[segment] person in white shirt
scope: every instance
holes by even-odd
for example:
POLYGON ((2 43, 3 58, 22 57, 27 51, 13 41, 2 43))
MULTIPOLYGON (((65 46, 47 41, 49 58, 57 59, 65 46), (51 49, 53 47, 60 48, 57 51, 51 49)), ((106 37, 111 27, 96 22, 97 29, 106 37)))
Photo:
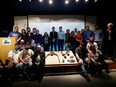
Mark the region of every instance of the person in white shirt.
POLYGON ((90 47, 90 50, 88 56, 89 54, 88 58, 88 62, 90 69, 91 72, 89 73, 95 76, 97 75, 95 74, 101 75, 102 73, 102 69, 105 69, 106 73, 110 73, 108 66, 108 65, 104 60, 104 56, 103 56, 101 51, 97 49, 96 48, 94 44, 93 43, 90 47))
POLYGON ((96 49, 98 49, 98 45, 94 40, 92 36, 91 38, 90 36, 89 41, 86 46, 87 50, 90 51, 90 47, 93 43, 95 45, 96 49))
POLYGON ((45 71, 45 57, 46 59, 45 55, 45 51, 43 51, 41 46, 39 45, 37 45, 36 50, 34 54, 34 63, 33 61, 35 74, 39 83, 40 80, 42 80, 44 71, 45 71))
POLYGON ((14 45, 14 49, 11 50, 8 54, 9 60, 8 69, 11 71, 14 76, 14 78, 16 78, 18 74, 18 70, 19 62, 19 57, 20 53, 19 49, 19 45, 17 43, 14 45), (14 72, 12 72, 12 71, 13 71, 14 72))

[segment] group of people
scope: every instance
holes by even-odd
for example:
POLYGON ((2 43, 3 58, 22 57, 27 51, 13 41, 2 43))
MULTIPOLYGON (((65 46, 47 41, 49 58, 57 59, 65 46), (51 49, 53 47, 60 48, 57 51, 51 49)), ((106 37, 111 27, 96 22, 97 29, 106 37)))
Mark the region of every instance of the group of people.
MULTIPOLYGON (((107 58, 110 57, 114 59, 115 55, 115 49, 112 47, 116 47, 113 41, 114 41, 115 37, 115 33, 113 29, 113 25, 112 23, 108 23, 107 26, 108 29, 103 33, 101 29, 100 30, 96 24, 94 27, 96 29, 92 30, 91 30, 89 26, 86 26, 84 30, 83 28, 81 31, 76 28, 72 31, 70 33, 70 29, 67 29, 65 34, 61 25, 59 28, 59 32, 55 31, 55 27, 53 25, 52 30, 49 35, 46 31, 43 36, 40 34, 38 29, 34 28, 32 33, 30 27, 27 28, 27 30, 23 29, 21 30, 21 34, 18 30, 18 27, 16 26, 13 31, 9 33, 9 37, 16 37, 17 43, 16 45, 15 43, 15 48, 10 52, 9 53, 10 63, 12 64, 8 64, 11 66, 12 65, 16 68, 13 70, 18 71, 15 69, 18 69, 24 76, 24 78, 29 79, 29 77, 28 73, 30 73, 30 72, 32 68, 29 68, 33 65, 37 67, 38 67, 38 62, 39 64, 42 59, 42 65, 44 65, 45 60, 45 51, 60 51, 67 50, 68 49, 72 50, 72 51, 76 57, 82 71, 82 74, 85 78, 86 76, 87 81, 90 81, 90 79, 87 71, 84 64, 88 65, 87 66, 87 68, 91 75, 96 76, 97 72, 100 75, 102 72, 103 67, 106 71, 106 73, 110 73, 109 69, 108 68, 108 64, 103 60, 106 58, 106 54, 107 54, 107 58), (28 72, 27 74, 23 66, 28 66, 28 72), (58 48, 57 50, 57 46, 58 44, 58 48), (65 45, 65 49, 64 48, 65 45)), ((38 70, 37 68, 37 72, 39 72, 38 70)))
POLYGON ((8 37, 16 37, 17 41, 20 44, 24 43, 29 42, 32 48, 33 49, 35 50, 36 45, 39 44, 42 46, 44 51, 54 51, 52 50, 59 51, 66 50, 68 46, 69 47, 70 45, 70 49, 74 52, 76 47, 79 46, 80 42, 86 43, 85 44, 85 46, 88 42, 90 37, 93 37, 94 41, 97 43, 98 47, 98 49, 100 49, 106 57, 106 59, 109 58, 115 60, 116 50, 115 50, 116 48, 114 40, 115 41, 116 30, 114 30, 113 25, 112 23, 108 23, 107 25, 107 29, 106 30, 100 29, 99 28, 96 24, 94 27, 94 29, 90 29, 90 27, 88 26, 85 27, 85 29, 78 30, 78 28, 73 29, 75 30, 70 31, 70 29, 67 29, 65 33, 65 31, 63 31, 63 27, 61 25, 59 28, 59 32, 55 31, 55 27, 53 25, 52 30, 49 34, 46 32, 42 35, 41 33, 40 35, 39 29, 35 28, 31 29, 33 30, 31 31, 30 27, 27 27, 27 29, 22 29, 20 33, 18 29, 18 26, 15 26, 13 30, 9 33, 8 37))
POLYGON ((38 79, 39 81, 39 79, 42 75, 44 71, 45 59, 45 54, 42 50, 40 45, 37 45, 35 53, 31 48, 30 50, 30 45, 29 43, 23 44, 22 49, 20 52, 19 45, 17 42, 14 46, 14 50, 13 48, 8 54, 9 60, 10 60, 8 65, 8 69, 9 69, 11 76, 12 74, 15 80, 19 80, 18 76, 21 74, 23 75, 23 79, 26 80, 31 80, 31 78, 30 74, 33 73, 35 74, 37 78, 35 79, 38 79))

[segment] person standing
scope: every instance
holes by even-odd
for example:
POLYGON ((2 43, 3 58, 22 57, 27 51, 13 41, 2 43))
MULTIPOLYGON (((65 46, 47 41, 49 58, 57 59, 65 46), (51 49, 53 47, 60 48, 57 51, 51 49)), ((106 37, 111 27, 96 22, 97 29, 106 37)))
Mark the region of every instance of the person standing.
POLYGON ((58 38, 58 49, 59 51, 63 51, 64 44, 65 38, 65 34, 63 30, 62 32, 62 26, 59 27, 58 38))
POLYGON ((17 30, 19 29, 18 26, 15 26, 13 30, 13 31, 10 32, 8 37, 15 37, 17 42, 19 42, 21 38, 21 33, 17 30))
POLYGON ((51 51, 53 51, 53 45, 56 52, 57 48, 56 49, 57 42, 58 34, 55 30, 55 27, 52 27, 52 31, 50 33, 50 39, 51 47, 51 51))
POLYGON ((115 34, 113 28, 113 23, 108 23, 107 25, 107 29, 104 33, 104 39, 103 37, 104 45, 103 50, 104 48, 103 52, 105 56, 109 59, 113 59, 114 54, 113 50, 113 46, 115 42, 115 34))
POLYGON ((49 51, 50 41, 50 39, 47 32, 45 32, 43 36, 43 43, 44 51, 49 51))
POLYGON ((98 25, 95 25, 94 28, 96 30, 92 31, 94 32, 94 37, 93 37, 95 42, 98 44, 98 49, 102 50, 102 46, 103 34, 102 30, 98 28, 98 25))

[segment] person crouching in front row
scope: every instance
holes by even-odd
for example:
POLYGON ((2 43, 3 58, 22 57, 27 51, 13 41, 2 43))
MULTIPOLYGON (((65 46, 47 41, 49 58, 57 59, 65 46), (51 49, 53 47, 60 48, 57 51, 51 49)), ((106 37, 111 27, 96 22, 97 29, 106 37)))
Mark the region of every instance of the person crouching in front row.
POLYGON ((36 52, 34 54, 34 58, 33 62, 34 66, 35 70, 34 68, 36 76, 39 83, 41 80, 42 80, 44 71, 45 61, 45 53, 42 49, 40 45, 37 45, 36 50, 36 52))
POLYGON ((23 45, 23 49, 20 54, 19 57, 19 62, 20 60, 19 66, 19 70, 20 68, 21 73, 24 77, 25 80, 30 80, 31 66, 32 68, 33 63, 32 62, 32 58, 34 54, 33 50, 30 49, 30 45, 27 41, 26 45, 23 45))
POLYGON ((102 73, 102 69, 105 69, 106 73, 110 73, 109 69, 108 68, 108 64, 104 61, 103 56, 101 51, 97 49, 96 48, 94 44, 93 43, 90 47, 90 50, 88 59, 88 63, 90 67, 91 73, 90 74, 94 76, 98 75, 96 74, 101 75, 102 73))

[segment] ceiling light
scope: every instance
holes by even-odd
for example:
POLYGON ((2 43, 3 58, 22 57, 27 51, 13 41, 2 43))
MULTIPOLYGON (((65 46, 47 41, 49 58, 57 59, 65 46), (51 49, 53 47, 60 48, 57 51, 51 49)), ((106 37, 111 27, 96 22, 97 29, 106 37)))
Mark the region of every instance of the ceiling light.
POLYGON ((97 2, 97 0, 93 1, 96 2, 97 2))
POLYGON ((43 2, 43 0, 39 0, 39 2, 43 2))
POLYGON ((77 3, 79 0, 76 0, 77 3))
POLYGON ((49 0, 49 4, 53 4, 53 1, 51 0, 49 0))
POLYGON ((22 0, 18 0, 21 2, 22 2, 22 0))
POLYGON ((85 2, 88 2, 88 0, 85 0, 85 2))
POLYGON ((65 4, 69 4, 69 0, 65 0, 65 4))

